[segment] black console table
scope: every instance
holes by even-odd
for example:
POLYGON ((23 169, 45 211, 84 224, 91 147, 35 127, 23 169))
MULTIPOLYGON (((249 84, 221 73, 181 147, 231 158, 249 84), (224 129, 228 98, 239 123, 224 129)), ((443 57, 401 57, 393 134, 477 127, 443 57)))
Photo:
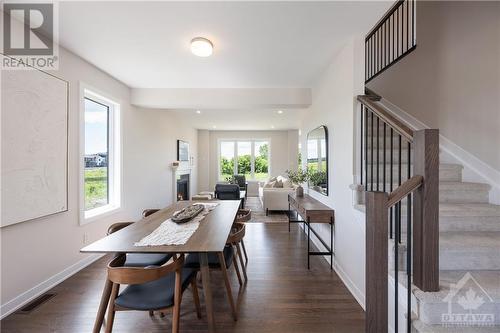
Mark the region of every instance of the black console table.
POLYGON ((290 193, 288 196, 289 209, 288 213, 289 231, 290 233, 290 223, 303 223, 305 231, 307 226, 308 250, 308 269, 310 269, 310 255, 330 255, 331 261, 331 270, 333 267, 333 243, 334 221, 334 210, 308 195, 306 194, 301 197, 297 197, 295 193, 290 193), (330 244, 327 244, 310 225, 315 223, 326 223, 330 224, 330 244), (310 235, 311 231, 320 241, 327 251, 310 251, 310 235))

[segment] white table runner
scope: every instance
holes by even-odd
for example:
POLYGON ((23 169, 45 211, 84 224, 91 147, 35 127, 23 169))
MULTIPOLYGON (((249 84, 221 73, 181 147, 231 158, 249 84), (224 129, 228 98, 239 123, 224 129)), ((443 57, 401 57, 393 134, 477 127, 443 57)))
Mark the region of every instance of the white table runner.
POLYGON ((178 224, 169 219, 165 221, 151 233, 134 244, 134 246, 150 246, 173 245, 182 245, 186 243, 192 235, 198 228, 201 222, 209 212, 216 208, 219 203, 195 203, 204 206, 204 210, 189 222, 178 224))

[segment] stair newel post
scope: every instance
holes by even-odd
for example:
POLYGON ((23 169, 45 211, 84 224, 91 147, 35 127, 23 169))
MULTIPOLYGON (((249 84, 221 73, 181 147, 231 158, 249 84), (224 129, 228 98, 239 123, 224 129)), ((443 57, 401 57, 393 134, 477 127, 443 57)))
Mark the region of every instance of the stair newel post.
POLYGON ((388 244, 388 211, 387 207, 388 199, 388 194, 384 192, 366 192, 365 202, 366 204, 366 259, 365 286, 366 294, 366 332, 371 333, 388 332, 388 244))
POLYGON ((413 142, 414 146, 414 174, 423 176, 423 184, 414 194, 413 220, 414 224, 413 235, 413 284, 423 291, 439 291, 439 130, 435 129, 425 129, 414 132, 413 142))

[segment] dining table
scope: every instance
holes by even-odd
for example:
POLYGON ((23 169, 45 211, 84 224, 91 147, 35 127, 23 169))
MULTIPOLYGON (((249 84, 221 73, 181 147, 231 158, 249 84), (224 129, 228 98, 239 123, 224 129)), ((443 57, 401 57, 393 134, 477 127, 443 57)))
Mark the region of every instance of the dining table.
MULTIPOLYGON (((219 204, 205 216, 197 229, 185 243, 180 245, 136 246, 134 244, 150 234, 164 222, 171 218, 176 212, 195 202, 192 201, 179 201, 118 231, 113 233, 82 248, 79 252, 86 253, 110 253, 114 254, 133 253, 182 253, 186 254, 195 253, 199 255, 203 289, 207 315, 208 327, 209 332, 215 332, 215 323, 208 260, 208 254, 223 252, 234 221, 241 203, 239 200, 215 200, 209 202, 219 204)), ((110 297, 112 284, 107 278, 105 284, 95 322, 93 332, 98 333, 101 329, 110 297)))

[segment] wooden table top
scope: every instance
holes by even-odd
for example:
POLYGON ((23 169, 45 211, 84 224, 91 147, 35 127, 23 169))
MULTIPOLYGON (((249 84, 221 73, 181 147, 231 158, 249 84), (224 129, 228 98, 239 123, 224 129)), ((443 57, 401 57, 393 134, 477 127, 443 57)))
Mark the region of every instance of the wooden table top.
POLYGON ((120 252, 133 253, 163 253, 168 252, 185 253, 208 252, 219 252, 223 250, 240 205, 240 200, 226 200, 224 201, 210 201, 210 203, 216 202, 220 204, 202 220, 199 227, 196 231, 184 245, 149 246, 139 247, 134 246, 134 243, 140 240, 145 236, 149 235, 153 231, 163 222, 172 217, 173 213, 194 202, 191 201, 180 201, 127 227, 101 239, 81 249, 80 252, 87 253, 116 253, 120 252))

